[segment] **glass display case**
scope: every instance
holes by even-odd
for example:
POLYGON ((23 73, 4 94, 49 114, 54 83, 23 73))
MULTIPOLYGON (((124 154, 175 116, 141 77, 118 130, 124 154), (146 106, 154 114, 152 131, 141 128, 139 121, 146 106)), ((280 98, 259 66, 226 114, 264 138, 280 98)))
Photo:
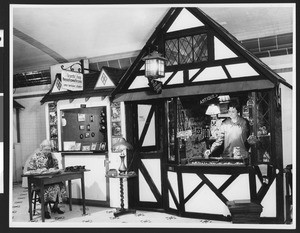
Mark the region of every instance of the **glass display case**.
POLYGON ((271 160, 271 147, 272 143, 271 130, 271 110, 269 96, 269 92, 245 92, 241 93, 216 95, 208 95, 181 97, 171 98, 168 102, 168 138, 169 142, 168 155, 168 164, 193 165, 209 166, 236 165, 246 165, 250 163, 256 164, 259 163, 269 163, 271 160), (221 129, 222 123, 227 119, 229 119, 228 106, 231 101, 236 101, 238 104, 238 114, 247 121, 247 135, 244 139, 246 153, 240 154, 240 147, 234 147, 234 151, 238 151, 238 156, 234 156, 235 152, 228 156, 224 154, 224 143, 215 150, 207 157, 205 151, 210 150, 215 141, 225 133, 221 129), (214 104, 217 108, 217 112, 211 112, 208 109, 214 104))

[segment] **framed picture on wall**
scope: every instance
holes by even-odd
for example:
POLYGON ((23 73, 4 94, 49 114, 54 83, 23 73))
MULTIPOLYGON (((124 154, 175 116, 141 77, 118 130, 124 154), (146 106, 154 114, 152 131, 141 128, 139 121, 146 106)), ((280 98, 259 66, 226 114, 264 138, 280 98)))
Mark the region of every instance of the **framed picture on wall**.
POLYGON ((99 146, 99 150, 101 151, 105 151, 106 149, 106 143, 105 142, 101 142, 99 146))
POLYGON ((111 106, 111 120, 112 122, 121 121, 120 116, 121 116, 120 109, 120 103, 112 103, 111 106))
POLYGON ((75 150, 78 151, 81 149, 81 143, 76 143, 75 146, 75 150))
POLYGON ((90 151, 90 145, 85 145, 83 146, 82 147, 82 151, 90 151))
POLYGON ((85 114, 78 113, 78 121, 80 122, 84 122, 85 120, 85 114))
POLYGON ((112 122, 112 136, 121 136, 121 122, 112 122))
POLYGON ((91 148, 91 150, 96 150, 97 144, 98 143, 92 143, 91 148))

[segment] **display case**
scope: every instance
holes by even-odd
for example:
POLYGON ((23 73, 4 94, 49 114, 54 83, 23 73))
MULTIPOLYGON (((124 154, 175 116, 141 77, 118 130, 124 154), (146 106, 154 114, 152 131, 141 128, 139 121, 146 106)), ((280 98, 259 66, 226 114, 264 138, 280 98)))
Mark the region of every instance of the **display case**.
POLYGON ((272 126, 272 120, 271 111, 272 113, 271 97, 270 99, 271 93, 269 92, 251 92, 249 95, 249 99, 246 105, 249 107, 250 119, 249 119, 251 130, 251 134, 256 138, 255 143, 251 147, 251 158, 253 164, 259 164, 266 163, 268 164, 272 162, 271 155, 275 154, 272 150, 272 142, 274 135, 272 135, 272 127, 274 130, 274 126, 272 126))
POLYGON ((86 107, 70 109, 61 110, 61 139, 62 151, 73 151, 96 152, 107 152, 108 148, 107 143, 107 121, 106 106, 100 106, 98 107, 86 107))
POLYGON ((252 164, 267 163, 271 163, 272 143, 271 127, 272 123, 271 117, 270 92, 244 92, 242 93, 230 93, 219 95, 207 95, 171 98, 168 102, 168 138, 169 142, 168 155, 168 163, 192 166, 209 166, 236 165, 236 166, 252 164), (222 145, 209 156, 205 156, 205 151, 211 148, 212 144, 220 137, 222 122, 228 118, 228 103, 234 100, 240 105, 238 111, 240 116, 247 120, 247 137, 245 137, 245 156, 224 156, 222 145), (208 113, 208 107, 215 104, 218 108, 218 112, 214 114, 208 113))

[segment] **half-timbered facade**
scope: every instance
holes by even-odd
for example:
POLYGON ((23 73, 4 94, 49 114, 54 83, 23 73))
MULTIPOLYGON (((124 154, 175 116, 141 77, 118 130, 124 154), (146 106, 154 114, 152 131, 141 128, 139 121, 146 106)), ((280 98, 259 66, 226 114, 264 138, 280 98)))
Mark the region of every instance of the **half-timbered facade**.
MULTIPOLYGON (((197 217, 229 221, 231 217, 227 202, 237 200, 243 200, 262 205, 261 222, 283 223, 284 219, 284 175, 283 152, 281 123, 284 117, 281 111, 281 88, 292 89, 292 86, 241 45, 230 33, 198 8, 171 8, 152 34, 134 62, 125 73, 112 95, 112 102, 125 102, 126 130, 127 140, 134 145, 134 151, 128 151, 127 163, 128 169, 136 172, 139 177, 128 181, 129 205, 138 209, 153 209, 165 211, 188 217, 197 217), (203 160, 201 149, 211 146, 207 133, 212 133, 212 122, 218 123, 216 119, 209 118, 204 112, 210 103, 226 104, 226 96, 232 99, 237 99, 243 107, 241 114, 250 122, 250 132, 259 142, 250 146, 250 157, 245 161, 220 161, 219 159, 203 160), (165 77, 155 80, 163 86, 161 92, 157 93, 151 88, 151 80, 146 79, 143 57, 153 50, 157 50, 163 54, 166 59, 165 77)), ((219 115, 219 119, 226 117, 226 110, 223 115, 219 115)))

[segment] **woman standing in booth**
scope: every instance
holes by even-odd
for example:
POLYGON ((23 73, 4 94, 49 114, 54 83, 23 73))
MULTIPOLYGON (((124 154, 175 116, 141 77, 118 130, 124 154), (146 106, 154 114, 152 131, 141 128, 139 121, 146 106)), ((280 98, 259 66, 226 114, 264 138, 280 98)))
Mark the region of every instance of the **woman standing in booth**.
POLYGON ((220 133, 217 139, 212 145, 210 149, 205 152, 205 157, 209 157, 215 150, 223 145, 224 147, 223 152, 221 156, 224 157, 229 157, 248 158, 248 148, 247 139, 249 135, 249 125, 247 120, 238 115, 239 104, 235 101, 231 101, 228 106, 228 112, 229 118, 223 121, 220 128, 220 133))

